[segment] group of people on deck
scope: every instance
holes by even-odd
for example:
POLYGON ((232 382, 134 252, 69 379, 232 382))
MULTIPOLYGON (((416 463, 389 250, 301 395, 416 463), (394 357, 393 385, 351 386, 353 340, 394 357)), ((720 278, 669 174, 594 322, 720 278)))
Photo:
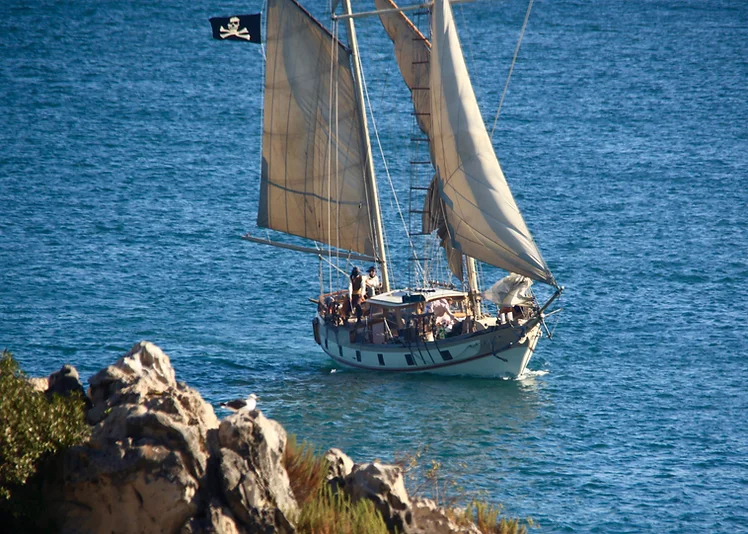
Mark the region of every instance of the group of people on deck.
POLYGON ((361 306, 365 299, 370 298, 378 294, 381 288, 381 283, 374 266, 371 266, 367 271, 366 276, 362 275, 358 267, 353 267, 349 279, 348 293, 349 303, 348 313, 353 312, 357 319, 357 325, 361 322, 363 311, 361 306))

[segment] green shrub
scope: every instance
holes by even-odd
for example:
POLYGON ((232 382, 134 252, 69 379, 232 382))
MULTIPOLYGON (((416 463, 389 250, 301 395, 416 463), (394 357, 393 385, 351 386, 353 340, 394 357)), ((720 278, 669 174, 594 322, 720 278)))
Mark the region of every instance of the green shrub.
POLYGON ((362 499, 353 504, 348 497, 340 493, 334 494, 328 485, 324 485, 301 509, 296 525, 298 532, 305 534, 388 534, 388 530, 382 517, 370 500, 362 499))
POLYGON ((308 442, 298 444, 295 436, 290 435, 285 448, 283 462, 289 477, 290 486, 299 505, 300 509, 296 522, 297 531, 302 534, 387 534, 388 530, 381 515, 371 501, 363 500, 352 504, 347 496, 340 494, 334 494, 326 482, 329 464, 308 442))
POLYGON ((78 394, 68 398, 55 397, 49 402, 43 393, 34 390, 20 370, 11 353, 3 351, 0 361, 0 520, 13 522, 18 525, 30 525, 37 522, 42 500, 42 482, 45 469, 55 456, 71 446, 84 442, 90 434, 90 427, 85 423, 84 403, 78 394))
POLYGON ((289 435, 284 453, 283 463, 288 475, 292 491, 300 507, 312 498, 316 497, 326 479, 328 468, 328 463, 323 457, 319 456, 313 446, 305 442, 298 444, 295 435, 289 435))

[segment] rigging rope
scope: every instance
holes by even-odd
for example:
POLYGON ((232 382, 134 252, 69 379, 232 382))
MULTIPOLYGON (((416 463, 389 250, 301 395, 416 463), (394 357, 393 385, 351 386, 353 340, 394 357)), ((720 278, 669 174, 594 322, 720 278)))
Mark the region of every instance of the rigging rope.
MULTIPOLYGON (((373 112, 364 73, 362 68, 361 74, 364 91, 368 107, 370 112, 372 125, 379 150, 382 158, 385 171, 396 206, 398 215, 400 216, 410 248, 416 258, 415 247, 406 222, 404 218, 400 204, 396 193, 387 162, 385 158, 375 118, 373 112)), ((420 262, 416 261, 417 268, 423 273, 420 262)), ((389 256, 389 243, 387 243, 388 253, 389 256)), ((393 279, 394 281, 394 272, 393 279)))
POLYGON ((523 23, 518 41, 514 53, 508 76, 504 88, 498 107, 497 111, 491 132, 490 137, 492 139, 494 134, 504 100, 506 95, 513 70, 517 59, 521 44, 529 18, 533 3, 533 0, 529 0, 528 6, 523 23))
MULTIPOLYGON (((327 215, 328 253, 328 268, 329 292, 332 292, 333 275, 332 268, 332 248, 330 244, 332 242, 331 229, 332 231, 331 196, 332 168, 332 132, 329 128, 327 144, 328 148, 327 153, 327 215)), ((336 46, 331 47, 330 76, 330 80, 334 80, 334 71, 336 46)), ((329 102, 328 106, 329 116, 331 116, 333 107, 333 96, 331 91, 329 98, 329 102)), ((333 22, 333 33, 334 39, 337 35, 337 21, 333 22)), ((331 87, 334 85, 331 82, 331 87)))

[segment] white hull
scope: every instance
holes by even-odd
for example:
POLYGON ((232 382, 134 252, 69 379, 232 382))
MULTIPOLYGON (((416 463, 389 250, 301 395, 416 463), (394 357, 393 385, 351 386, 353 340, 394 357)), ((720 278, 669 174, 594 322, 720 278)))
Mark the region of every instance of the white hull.
POLYGON ((445 375, 462 375, 515 378, 521 376, 530 360, 541 334, 541 327, 536 321, 520 326, 505 326, 447 339, 425 342, 374 344, 360 341, 351 327, 330 325, 318 317, 315 321, 315 337, 326 354, 339 364, 355 368, 389 372, 420 373, 431 373, 445 375))

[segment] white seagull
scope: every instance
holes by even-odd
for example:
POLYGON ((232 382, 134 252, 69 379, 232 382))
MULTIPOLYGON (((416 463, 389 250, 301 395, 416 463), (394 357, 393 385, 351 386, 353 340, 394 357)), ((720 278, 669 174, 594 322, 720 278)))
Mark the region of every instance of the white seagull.
POLYGON ((242 410, 251 411, 255 409, 258 398, 256 394, 252 393, 245 399, 239 399, 226 402, 223 402, 219 405, 235 412, 242 410))

